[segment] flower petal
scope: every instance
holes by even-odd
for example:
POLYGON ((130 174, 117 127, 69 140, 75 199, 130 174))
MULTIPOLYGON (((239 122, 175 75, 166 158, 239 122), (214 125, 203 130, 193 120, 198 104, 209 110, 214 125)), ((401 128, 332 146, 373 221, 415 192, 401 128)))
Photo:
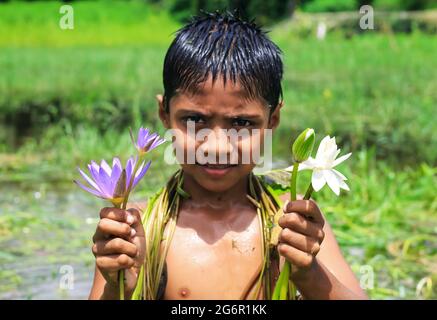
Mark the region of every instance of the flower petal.
POLYGON ((324 159, 324 155, 326 152, 327 146, 330 141, 330 136, 328 135, 329 136, 325 136, 320 143, 317 151, 315 159, 320 160, 324 159))
POLYGON ((336 139, 335 136, 333 136, 330 141, 330 143, 331 147, 337 149, 336 139))
POLYGON ((138 161, 138 157, 131 157, 127 160, 126 169, 126 186, 128 187, 131 179, 134 175, 133 171, 136 163, 138 161))
POLYGON ((96 162, 92 161, 91 160, 91 164, 88 167, 91 173, 93 179, 98 186, 98 188, 102 194, 105 193, 105 189, 106 188, 102 187, 102 184, 100 176, 100 167, 96 162))
POLYGON ((284 171, 291 172, 293 171, 293 165, 288 167, 283 169, 284 171))
POLYGON ((101 162, 100 168, 103 168, 106 173, 110 178, 112 170, 111 168, 104 159, 101 162))
POLYGON ((336 158, 339 154, 340 153, 340 149, 337 149, 336 147, 332 149, 326 154, 325 163, 325 167, 328 168, 332 168, 333 166, 333 164, 336 158))
POLYGON ((104 195, 96 190, 90 188, 84 185, 78 181, 77 180, 73 180, 79 187, 88 192, 98 197, 103 198, 107 198, 104 195))
POLYGON ((88 165, 89 170, 94 181, 97 183, 99 179, 99 166, 96 162, 92 161, 91 160, 91 164, 88 165))
POLYGON ((146 142, 149 143, 151 142, 149 141, 155 140, 158 136, 158 134, 156 133, 152 133, 154 134, 151 134, 147 137, 146 142))
POLYGON ((97 182, 101 191, 109 198, 112 198, 113 194, 113 190, 111 188, 111 181, 110 177, 107 173, 103 167, 100 167, 99 172, 99 179, 97 182))
POLYGON ((120 178, 122 171, 122 167, 119 159, 118 158, 114 158, 113 161, 113 166, 110 179, 111 180, 111 184, 110 189, 111 190, 115 191, 118 181, 120 178))
POLYGON ((88 182, 90 186, 91 186, 98 191, 100 191, 100 190, 97 184, 87 175, 79 168, 77 168, 82 177, 84 178, 86 182, 88 182))
POLYGON ((324 176, 326 180, 328 185, 337 196, 340 194, 340 181, 343 181, 337 177, 331 170, 323 170, 323 176, 324 176))
POLYGON ((157 147, 166 141, 165 139, 162 139, 158 136, 157 136, 152 144, 149 149, 149 151, 157 147))
POLYGON ((339 183, 339 185, 340 189, 344 189, 345 190, 350 191, 350 190, 348 186, 344 181, 348 179, 342 174, 338 171, 334 169, 330 170, 337 176, 339 183))
POLYGON ((121 172, 122 168, 122 165, 120 159, 118 157, 114 157, 113 160, 113 170, 114 168, 114 167, 118 167, 120 170, 121 172))
POLYGON ((143 177, 148 170, 151 164, 151 161, 149 161, 144 167, 144 161, 140 169, 138 170, 133 182, 132 189, 133 191, 133 189, 143 177))
POLYGON ((347 153, 349 154, 344 155, 337 159, 333 162, 333 167, 334 167, 346 160, 353 154, 351 153, 347 153))
POLYGON ((314 170, 312 176, 312 180, 311 182, 313 187, 316 192, 318 191, 325 185, 326 181, 323 174, 321 170, 314 170))
POLYGON ((331 169, 333 173, 334 172, 341 180, 348 180, 346 176, 345 176, 341 173, 335 169, 331 169))
POLYGON ((349 186, 344 182, 346 181, 341 180, 339 185, 341 189, 343 189, 349 191, 350 191, 349 186))
MULTIPOLYGON (((298 170, 298 171, 311 169, 312 170, 318 167, 319 165, 317 161, 314 158, 310 157, 309 158, 301 163, 300 164, 298 170)), ((292 171, 293 166, 290 166, 291 170, 289 171, 292 171)))
POLYGON ((141 127, 139 131, 137 143, 138 146, 141 150, 144 146, 144 145, 148 138, 149 134, 149 130, 146 128, 141 127))

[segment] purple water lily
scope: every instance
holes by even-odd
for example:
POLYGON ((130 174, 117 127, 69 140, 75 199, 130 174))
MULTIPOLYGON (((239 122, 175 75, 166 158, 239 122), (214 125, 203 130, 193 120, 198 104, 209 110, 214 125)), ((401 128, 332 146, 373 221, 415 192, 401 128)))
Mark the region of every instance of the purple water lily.
POLYGON ((149 168, 152 161, 146 163, 143 161, 136 171, 135 169, 137 165, 138 157, 128 159, 125 169, 123 168, 119 159, 115 157, 111 168, 105 160, 102 160, 100 165, 93 161, 88 166, 90 177, 79 168, 77 169, 89 186, 85 185, 78 181, 74 180, 75 183, 84 190, 98 197, 111 201, 115 207, 120 205, 143 177, 149 168))
POLYGON ((137 140, 135 142, 135 140, 133 136, 132 131, 130 131, 131 138, 133 143, 140 154, 143 154, 148 152, 152 150, 166 141, 166 140, 160 137, 157 133, 153 133, 147 128, 145 128, 141 127, 138 132, 137 140))

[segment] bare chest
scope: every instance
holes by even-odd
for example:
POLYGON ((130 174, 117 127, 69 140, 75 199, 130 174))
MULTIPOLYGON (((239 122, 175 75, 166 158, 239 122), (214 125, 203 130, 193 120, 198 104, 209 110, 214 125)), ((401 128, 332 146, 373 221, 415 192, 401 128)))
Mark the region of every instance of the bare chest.
POLYGON ((184 217, 182 211, 167 254, 167 284, 164 299, 240 299, 243 293, 247 291, 255 281, 259 273, 262 264, 261 237, 258 218, 254 212, 244 212, 236 219, 232 221, 192 219, 193 217, 184 217))

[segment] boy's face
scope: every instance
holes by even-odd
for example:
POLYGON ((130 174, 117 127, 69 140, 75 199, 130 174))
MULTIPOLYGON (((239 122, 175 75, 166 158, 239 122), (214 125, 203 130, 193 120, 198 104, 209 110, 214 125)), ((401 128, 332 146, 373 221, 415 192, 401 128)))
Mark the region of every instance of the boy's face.
POLYGON ((276 128, 279 122, 279 111, 281 103, 270 116, 270 108, 259 99, 249 101, 245 96, 242 88, 238 81, 235 85, 230 81, 226 81, 226 87, 219 77, 213 85, 211 77, 199 88, 197 93, 180 92, 171 98, 168 113, 164 108, 162 96, 158 96, 160 118, 167 129, 174 129, 176 136, 173 145, 177 154, 182 154, 184 158, 178 158, 185 173, 189 175, 202 187, 212 192, 221 192, 229 189, 245 178, 254 169, 257 155, 262 154, 265 130, 276 128))

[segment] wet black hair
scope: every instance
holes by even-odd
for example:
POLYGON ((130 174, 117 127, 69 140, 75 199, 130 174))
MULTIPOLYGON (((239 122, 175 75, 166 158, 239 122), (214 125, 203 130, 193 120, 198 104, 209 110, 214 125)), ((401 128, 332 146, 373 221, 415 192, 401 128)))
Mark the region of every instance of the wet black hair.
POLYGON ((163 72, 164 96, 164 107, 168 112, 170 99, 175 95, 178 89, 188 92, 195 93, 199 85, 212 75, 213 84, 218 76, 222 77, 225 85, 228 78, 235 84, 238 80, 243 88, 248 99, 260 99, 271 108, 270 115, 283 97, 281 83, 283 72, 282 53, 278 46, 271 41, 263 30, 253 20, 245 21, 240 18, 238 11, 231 12, 227 11, 222 13, 218 11, 213 13, 205 12, 193 17, 191 21, 176 32, 176 35, 165 56, 163 72))

